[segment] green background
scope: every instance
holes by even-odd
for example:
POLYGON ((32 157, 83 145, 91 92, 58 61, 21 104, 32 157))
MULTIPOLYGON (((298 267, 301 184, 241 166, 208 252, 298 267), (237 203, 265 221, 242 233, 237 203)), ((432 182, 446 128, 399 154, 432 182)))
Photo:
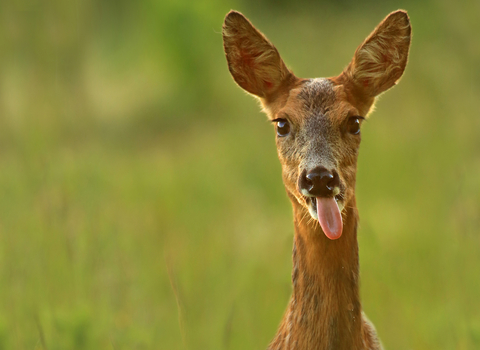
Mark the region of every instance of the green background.
POLYGON ((480 349, 480 116, 480 4, 479 0, 381 1, 331 1, 181 0, 109 1, 102 0, 48 1, 6 1, 0 3, 0 349, 264 349, 273 337, 290 295, 291 250, 293 231, 291 207, 283 189, 272 127, 261 113, 258 103, 235 85, 228 72, 222 48, 221 27, 225 14, 232 8, 242 12, 275 43, 290 68, 301 78, 338 75, 350 60, 357 46, 389 12, 401 8, 408 10, 414 30, 409 63, 401 83, 379 99, 376 110, 364 126, 357 185, 360 219, 361 294, 364 308, 387 349, 480 349))

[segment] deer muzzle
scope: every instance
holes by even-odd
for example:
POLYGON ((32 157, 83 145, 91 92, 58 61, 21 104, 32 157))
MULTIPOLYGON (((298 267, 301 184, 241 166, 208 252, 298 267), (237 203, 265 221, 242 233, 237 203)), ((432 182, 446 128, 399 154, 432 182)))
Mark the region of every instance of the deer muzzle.
POLYGON ((330 239, 334 240, 341 237, 343 229, 343 224, 341 212, 343 208, 343 203, 341 200, 340 180, 337 172, 328 170, 324 167, 317 167, 310 171, 304 170, 300 176, 299 181, 299 190, 307 198, 306 202, 311 216, 318 221, 325 235, 330 239))

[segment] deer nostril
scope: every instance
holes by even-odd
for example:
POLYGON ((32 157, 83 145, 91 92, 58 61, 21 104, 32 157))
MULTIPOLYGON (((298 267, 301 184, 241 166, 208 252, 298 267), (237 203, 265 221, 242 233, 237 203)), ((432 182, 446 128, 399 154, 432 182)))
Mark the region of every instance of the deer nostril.
POLYGON ((324 171, 318 172, 312 172, 306 175, 306 177, 309 181, 310 185, 311 185, 309 189, 310 190, 316 187, 326 187, 328 188, 331 181, 333 180, 334 176, 329 172, 325 170, 324 171))
POLYGON ((300 186, 301 190, 305 190, 311 195, 317 197, 327 197, 332 196, 335 187, 339 186, 339 178, 337 173, 328 171, 325 167, 318 167, 307 173, 304 173, 300 182, 300 186))

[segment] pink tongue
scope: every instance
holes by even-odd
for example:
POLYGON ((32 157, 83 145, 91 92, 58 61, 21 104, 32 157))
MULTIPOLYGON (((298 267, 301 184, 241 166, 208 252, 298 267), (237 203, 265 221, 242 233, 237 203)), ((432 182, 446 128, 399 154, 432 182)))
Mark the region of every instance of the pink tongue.
POLYGON ((319 222, 325 234, 329 239, 334 240, 339 238, 342 234, 343 225, 342 221, 342 217, 340 211, 336 202, 334 198, 329 198, 317 197, 317 211, 319 222))

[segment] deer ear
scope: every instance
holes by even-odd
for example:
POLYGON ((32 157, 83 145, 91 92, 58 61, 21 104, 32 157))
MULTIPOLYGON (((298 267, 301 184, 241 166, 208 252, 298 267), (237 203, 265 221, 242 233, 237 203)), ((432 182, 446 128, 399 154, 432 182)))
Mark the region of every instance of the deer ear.
POLYGON ((262 98, 267 98, 276 91, 287 79, 293 75, 287 68, 280 56, 277 50, 264 35, 253 26, 249 20, 240 13, 235 11, 230 11, 225 18, 223 26, 223 34, 224 48, 230 72, 237 84, 250 93, 262 98))
POLYGON ((405 69, 408 56, 411 38, 411 28, 409 18, 406 12, 402 10, 398 10, 389 14, 375 29, 357 49, 351 62, 342 74, 347 81, 352 83, 370 97, 374 97, 385 91, 396 84, 401 77, 405 69))

